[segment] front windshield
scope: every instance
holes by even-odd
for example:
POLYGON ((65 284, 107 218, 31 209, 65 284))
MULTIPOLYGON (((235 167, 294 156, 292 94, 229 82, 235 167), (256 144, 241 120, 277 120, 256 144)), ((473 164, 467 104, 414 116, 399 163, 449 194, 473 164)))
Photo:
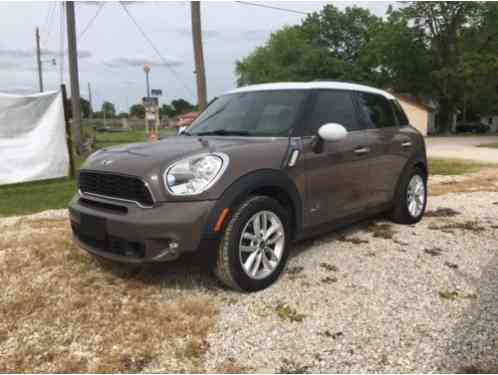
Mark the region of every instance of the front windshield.
POLYGON ((282 136, 288 136, 291 128, 304 101, 307 92, 301 90, 280 90, 276 91, 263 91, 228 94, 217 99, 192 123, 188 130, 188 134, 197 135, 234 135, 267 137, 282 136))

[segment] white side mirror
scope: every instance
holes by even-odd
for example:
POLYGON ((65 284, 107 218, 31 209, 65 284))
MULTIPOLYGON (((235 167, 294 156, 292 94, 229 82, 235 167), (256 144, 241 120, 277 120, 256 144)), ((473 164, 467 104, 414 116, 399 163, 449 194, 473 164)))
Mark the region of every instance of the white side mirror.
POLYGON ((318 134, 323 140, 328 141, 337 141, 342 139, 346 137, 348 133, 344 126, 336 123, 329 123, 321 126, 318 130, 318 134))

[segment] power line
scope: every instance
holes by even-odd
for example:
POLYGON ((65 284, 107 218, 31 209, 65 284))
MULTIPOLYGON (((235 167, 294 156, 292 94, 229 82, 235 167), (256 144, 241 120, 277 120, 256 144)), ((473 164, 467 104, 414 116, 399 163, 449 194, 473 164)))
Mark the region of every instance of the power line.
POLYGON ((45 33, 46 34, 41 36, 45 36, 44 41, 43 39, 42 45, 43 45, 47 46, 53 27, 54 22, 53 22, 56 9, 57 9, 57 3, 55 2, 50 4, 52 5, 52 6, 47 16, 44 28, 42 29, 45 33))
POLYGON ((124 4, 122 1, 120 4, 129 17, 135 25, 139 31, 146 40, 151 47, 159 57, 164 63, 166 67, 171 70, 175 77, 182 85, 190 95, 195 96, 192 91, 180 78, 177 72, 170 66, 168 61, 164 58, 158 49, 147 35, 143 29, 138 23, 124 4))
POLYGON ((81 39, 85 34, 91 26, 101 11, 105 5, 107 3, 103 2, 99 5, 99 6, 93 17, 92 17, 84 28, 83 31, 79 34, 78 39, 80 42, 81 40, 81 39))
POLYGON ((235 1, 235 2, 240 4, 252 6, 265 8, 275 10, 283 11, 291 13, 306 15, 309 15, 309 13, 296 10, 292 9, 285 8, 267 5, 261 3, 257 3, 245 1, 235 1))

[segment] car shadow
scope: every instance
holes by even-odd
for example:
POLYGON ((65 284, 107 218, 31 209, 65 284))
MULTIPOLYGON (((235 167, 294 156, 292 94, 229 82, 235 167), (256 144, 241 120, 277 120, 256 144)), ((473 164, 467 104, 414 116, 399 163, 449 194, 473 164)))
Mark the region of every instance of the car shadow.
POLYGON ((481 277, 477 279, 463 273, 460 274, 470 284, 474 286, 477 296, 462 315, 464 318, 457 322, 450 339, 447 343, 441 367, 457 373, 498 373, 498 255, 494 255, 481 272, 481 277))
MULTIPOLYGON (((140 265, 126 265, 110 261, 97 261, 103 271, 108 272, 119 278, 126 280, 128 279, 141 282, 152 285, 160 285, 165 288, 172 288, 189 290, 202 289, 215 293, 219 291, 227 290, 217 279, 212 270, 212 264, 215 249, 209 249, 210 253, 198 254, 200 253, 185 254, 176 260, 168 262, 140 265)), ((312 250, 318 243, 322 244, 337 241, 339 238, 352 235, 365 230, 371 224, 383 218, 381 217, 365 220, 339 229, 314 236, 309 239, 299 241, 293 244, 289 257, 289 261, 296 257, 299 257, 312 250)))

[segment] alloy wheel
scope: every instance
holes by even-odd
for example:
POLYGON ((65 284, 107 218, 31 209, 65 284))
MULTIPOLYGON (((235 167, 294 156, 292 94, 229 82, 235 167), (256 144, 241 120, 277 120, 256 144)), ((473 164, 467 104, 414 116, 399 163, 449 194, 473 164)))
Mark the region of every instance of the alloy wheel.
POLYGON ((283 224, 279 217, 271 211, 264 210, 256 213, 249 220, 243 228, 239 245, 239 256, 242 267, 247 276, 253 279, 263 279, 269 276, 278 266, 281 260, 283 254, 285 243, 285 232, 283 224))

